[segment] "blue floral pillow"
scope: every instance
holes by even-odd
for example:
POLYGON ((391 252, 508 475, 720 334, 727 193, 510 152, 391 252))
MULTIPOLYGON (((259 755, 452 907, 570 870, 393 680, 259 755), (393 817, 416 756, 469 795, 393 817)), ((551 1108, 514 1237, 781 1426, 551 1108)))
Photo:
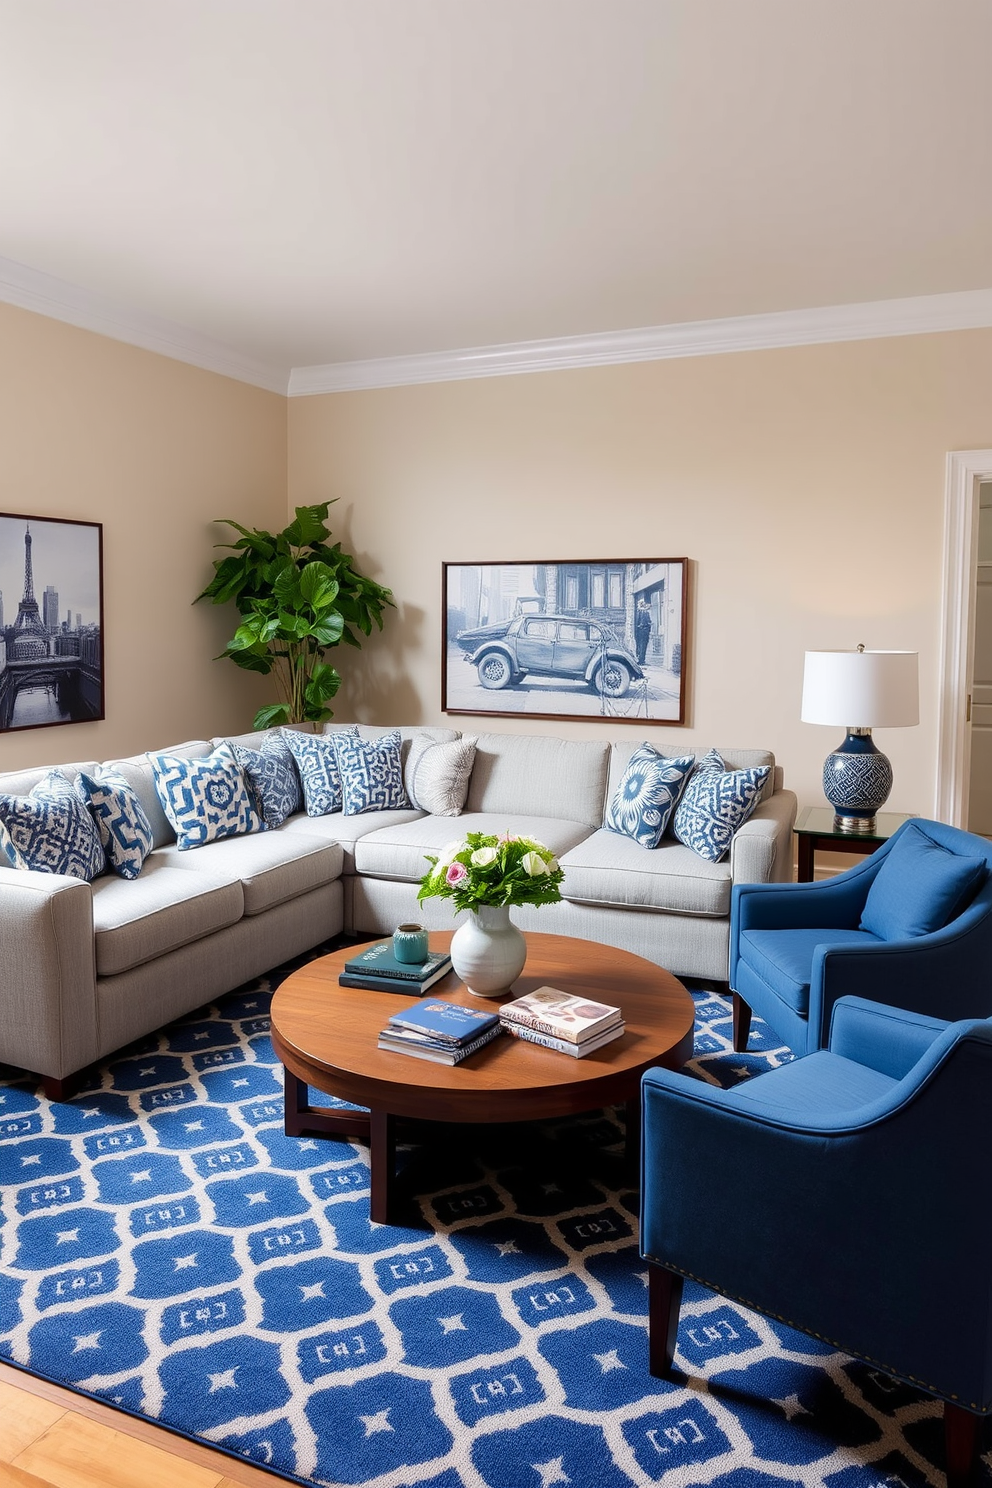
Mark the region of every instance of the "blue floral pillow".
POLYGON ((357 737, 357 727, 352 725, 331 734, 310 734, 287 728, 279 730, 295 761, 302 785, 305 808, 307 816, 316 817, 342 811, 342 789, 334 740, 344 734, 357 737))
POLYGON ((725 770, 714 766, 696 770, 689 780, 673 817, 674 836, 707 861, 717 863, 728 851, 734 834, 753 812, 770 772, 770 765, 738 770, 725 770))
POLYGON ((192 759, 165 754, 149 754, 156 792, 166 815, 176 833, 178 849, 189 850, 215 840, 260 831, 262 823, 249 794, 242 771, 229 744, 223 743, 209 757, 192 759))
POLYGON ((106 870, 106 858, 96 825, 68 779, 58 769, 51 769, 32 789, 27 797, 0 795, 0 853, 10 867, 64 875, 88 882, 106 870))
POLYGON ((292 751, 281 734, 273 733, 262 739, 256 750, 231 742, 234 756, 243 769, 250 789, 254 795, 258 809, 267 827, 275 828, 302 808, 301 786, 292 751))
POLYGON ((345 815, 354 815, 393 809, 411 808, 411 803, 403 783, 400 730, 395 730, 374 740, 362 740, 356 735, 332 734, 342 786, 342 808, 345 815))
POLYGON ((645 848, 656 848, 695 762, 693 755, 668 759, 648 743, 643 743, 631 756, 623 776, 607 808, 604 824, 611 831, 630 837, 645 848))
POLYGON ((153 829, 137 795, 129 783, 110 767, 99 766, 95 777, 81 772, 75 782, 76 793, 93 817, 109 867, 120 876, 129 880, 137 877, 144 862, 154 845, 153 829))

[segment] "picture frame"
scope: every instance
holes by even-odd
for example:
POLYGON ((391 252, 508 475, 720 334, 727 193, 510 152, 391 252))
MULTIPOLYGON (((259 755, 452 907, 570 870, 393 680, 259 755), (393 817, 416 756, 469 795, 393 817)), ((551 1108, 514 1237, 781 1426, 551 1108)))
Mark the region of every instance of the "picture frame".
POLYGON ((104 719, 105 713, 103 634, 103 529, 100 523, 14 513, 0 513, 0 733, 104 719))
POLYGON ((595 717, 636 724, 684 725, 687 705, 687 619, 689 559, 680 558, 442 563, 441 709, 444 713, 586 721, 595 717))

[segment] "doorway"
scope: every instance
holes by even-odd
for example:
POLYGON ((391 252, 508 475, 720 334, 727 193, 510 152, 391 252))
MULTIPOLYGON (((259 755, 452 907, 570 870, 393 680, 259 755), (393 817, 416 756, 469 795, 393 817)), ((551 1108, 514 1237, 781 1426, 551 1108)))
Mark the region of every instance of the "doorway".
POLYGON ((975 595, 975 618, 970 717, 971 731, 967 823, 969 831, 992 838, 992 482, 981 482, 980 486, 975 595))

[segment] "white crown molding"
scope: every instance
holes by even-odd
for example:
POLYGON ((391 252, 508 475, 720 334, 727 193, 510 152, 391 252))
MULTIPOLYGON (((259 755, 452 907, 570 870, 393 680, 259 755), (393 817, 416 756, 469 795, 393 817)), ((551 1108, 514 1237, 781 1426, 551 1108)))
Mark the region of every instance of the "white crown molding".
POLYGON ((129 311, 107 297, 7 259, 0 258, 0 301, 238 380, 286 396, 290 372, 244 355, 207 336, 159 317, 129 311))
POLYGON ((990 327, 992 323, 992 288, 927 296, 763 314, 468 349, 293 368, 289 381, 289 397, 636 362, 990 327))

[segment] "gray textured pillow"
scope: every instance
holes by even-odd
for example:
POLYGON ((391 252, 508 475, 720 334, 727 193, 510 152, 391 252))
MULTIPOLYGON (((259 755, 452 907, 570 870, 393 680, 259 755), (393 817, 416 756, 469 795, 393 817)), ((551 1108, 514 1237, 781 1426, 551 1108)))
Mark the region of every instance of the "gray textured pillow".
POLYGON ((466 799, 476 751, 477 737, 468 736, 456 740, 432 744, 421 753, 414 763, 408 786, 413 802, 420 809, 440 816, 456 816, 460 814, 466 799))

